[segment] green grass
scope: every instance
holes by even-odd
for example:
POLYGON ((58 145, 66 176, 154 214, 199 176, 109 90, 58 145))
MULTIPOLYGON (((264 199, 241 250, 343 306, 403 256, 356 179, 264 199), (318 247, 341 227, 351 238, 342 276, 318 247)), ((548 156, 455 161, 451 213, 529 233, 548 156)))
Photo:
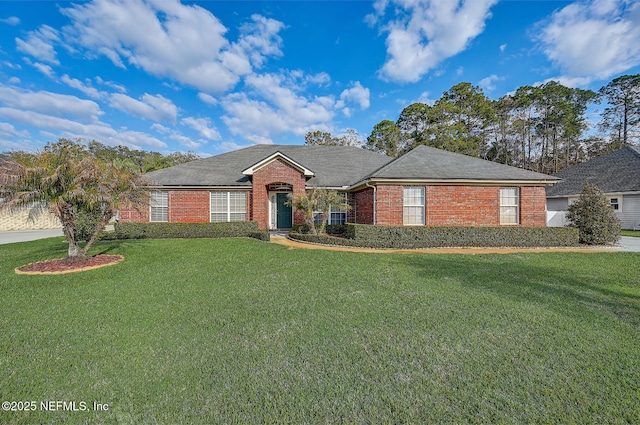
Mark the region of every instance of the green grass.
POLYGON ((623 236, 640 237, 640 231, 626 230, 622 230, 621 233, 622 237, 623 236))
POLYGON ((288 249, 278 245, 248 239, 180 240, 153 240, 98 243, 94 252, 122 253, 127 259, 119 265, 75 274, 52 276, 15 275, 13 268, 33 261, 64 256, 66 247, 61 238, 0 246, 0 401, 64 401, 108 403, 109 411, 0 412, 0 423, 169 423, 640 423, 640 255, 632 253, 538 253, 499 255, 425 255, 372 254, 288 249))

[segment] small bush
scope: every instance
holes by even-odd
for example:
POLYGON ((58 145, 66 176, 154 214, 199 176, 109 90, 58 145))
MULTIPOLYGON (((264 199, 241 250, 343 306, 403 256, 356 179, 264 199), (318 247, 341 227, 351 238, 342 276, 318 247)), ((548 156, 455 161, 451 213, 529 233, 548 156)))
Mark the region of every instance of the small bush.
POLYGON ((569 206, 567 217, 572 226, 579 230, 579 239, 581 243, 595 245, 599 245, 616 243, 619 239, 621 234, 621 224, 614 211, 604 194, 596 185, 586 182, 584 185, 578 201, 569 206))
MULTIPOLYGON (((176 238, 212 238, 235 237, 250 237, 262 240, 269 240, 269 232, 259 230, 257 222, 247 221, 249 222, 209 223, 117 223, 114 227, 113 237, 116 239, 153 239, 176 238)), ((104 234, 103 239, 111 237, 111 235, 104 234)))
POLYGON ((336 245, 343 245, 359 247, 407 249, 443 247, 561 247, 578 245, 578 233, 576 229, 570 228, 522 227, 407 227, 379 226, 355 224, 346 224, 345 229, 345 238, 320 235, 308 235, 291 232, 290 238, 312 242, 336 245))

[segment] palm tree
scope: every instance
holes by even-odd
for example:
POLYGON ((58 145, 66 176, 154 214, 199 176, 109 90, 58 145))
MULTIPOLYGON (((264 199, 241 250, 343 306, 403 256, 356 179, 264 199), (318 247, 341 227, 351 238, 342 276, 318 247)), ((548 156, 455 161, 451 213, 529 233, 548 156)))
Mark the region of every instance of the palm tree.
POLYGON ((58 143, 47 145, 43 151, 35 154, 22 153, 14 155, 0 164, 0 195, 5 199, 0 208, 12 210, 31 206, 29 217, 32 218, 36 215, 48 210, 60 220, 64 234, 69 244, 68 253, 68 260, 72 262, 84 260, 89 249, 97 239, 100 233, 121 207, 145 205, 149 195, 144 186, 150 184, 138 174, 131 173, 127 168, 117 166, 112 162, 98 159, 79 143, 61 139, 58 143), (83 248, 78 245, 77 218, 83 214, 92 217, 97 224, 91 236, 83 248))

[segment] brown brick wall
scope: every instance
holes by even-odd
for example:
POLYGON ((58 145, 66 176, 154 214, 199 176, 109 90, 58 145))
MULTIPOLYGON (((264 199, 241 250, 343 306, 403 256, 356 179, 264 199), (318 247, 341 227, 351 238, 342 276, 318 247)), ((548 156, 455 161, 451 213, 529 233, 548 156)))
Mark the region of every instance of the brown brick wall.
MULTIPOLYGON (((210 189, 205 190, 168 190, 168 201, 169 207, 168 222, 180 222, 184 223, 203 222, 210 222, 210 189)), ((139 207, 139 211, 132 208, 122 209, 119 214, 119 220, 122 222, 150 222, 150 206, 139 207)), ((247 193, 247 216, 250 217, 250 192, 247 193)))
POLYGON ((169 207, 168 221, 178 223, 210 222, 210 190, 181 190, 179 191, 169 191, 168 201, 169 207))
POLYGON ((374 194, 373 188, 368 188, 351 194, 349 199, 353 209, 349 212, 348 219, 349 222, 364 224, 373 224, 374 221, 373 216, 374 194))
POLYGON ((426 192, 427 202, 427 225, 434 226, 499 226, 499 205, 500 187, 494 186, 450 185, 452 186, 428 186, 426 192))
MULTIPOLYGON (((272 184, 287 184, 292 186, 293 190, 293 196, 297 196, 305 193, 306 180, 303 173, 282 160, 278 159, 254 172, 253 177, 252 215, 252 220, 257 221, 260 229, 268 229, 269 211, 268 186, 272 184)), ((299 224, 304 223, 304 213, 300 211, 294 211, 294 223, 299 224)))
MULTIPOLYGON (((500 226, 500 186, 450 185, 432 185, 426 187, 426 224, 430 226, 500 226)), ((399 226, 403 225, 404 186, 394 185, 378 185, 377 190, 377 201, 376 220, 377 224, 399 226)), ((542 227, 546 226, 546 197, 544 187, 520 187, 520 225, 542 227)), ((349 221, 364 224, 373 224, 373 189, 368 188, 353 194, 351 198, 353 209, 349 216, 349 221)))
POLYGON ((378 225, 401 226, 403 223, 404 187, 396 185, 381 185, 377 187, 377 196, 376 221, 378 225))
POLYGON ((546 227, 546 192, 544 187, 522 187, 520 190, 521 213, 520 211, 521 226, 546 227))

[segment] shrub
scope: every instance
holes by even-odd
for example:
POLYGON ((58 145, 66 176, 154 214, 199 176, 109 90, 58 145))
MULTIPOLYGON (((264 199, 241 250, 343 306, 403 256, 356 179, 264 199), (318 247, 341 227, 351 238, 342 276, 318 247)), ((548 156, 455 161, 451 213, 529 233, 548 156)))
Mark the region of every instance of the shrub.
MULTIPOLYGON (((326 234, 331 235, 344 235, 346 230, 346 225, 330 224, 325 226, 325 230, 326 234)), ((292 227, 291 232, 305 234, 313 233, 309 225, 305 224, 294 224, 292 227)))
POLYGON ((114 226, 115 230, 114 235, 114 239, 149 239, 172 238, 211 238, 234 237, 250 237, 262 240, 269 240, 269 232, 259 230, 257 222, 249 221, 245 222, 211 223, 118 223, 114 226))
POLYGON ((595 245, 615 243, 619 240, 621 233, 621 224, 614 211, 604 194, 596 185, 586 182, 584 185, 578 201, 569 206, 567 217, 571 226, 576 227, 579 231, 579 239, 581 243, 595 245))
POLYGON ((356 224, 346 224, 345 229, 345 238, 320 235, 306 235, 292 232, 289 237, 310 242, 361 247, 406 249, 444 247, 553 247, 574 246, 578 245, 578 233, 576 229, 570 228, 522 227, 406 227, 380 226, 356 224))

